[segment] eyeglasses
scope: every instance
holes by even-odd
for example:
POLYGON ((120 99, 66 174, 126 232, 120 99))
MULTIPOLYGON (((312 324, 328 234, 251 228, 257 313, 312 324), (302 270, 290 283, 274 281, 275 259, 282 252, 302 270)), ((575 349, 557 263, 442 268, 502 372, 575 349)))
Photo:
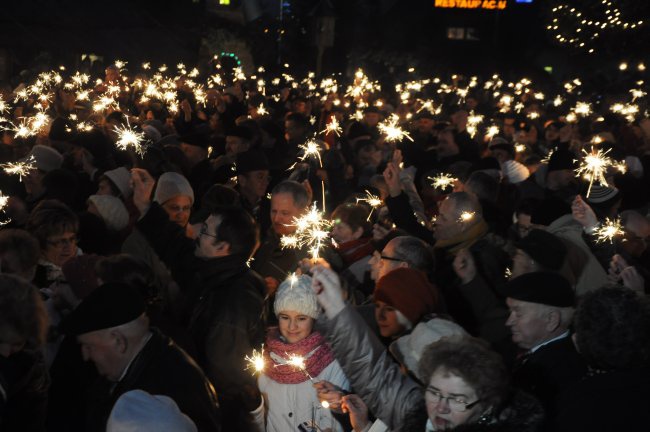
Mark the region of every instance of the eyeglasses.
POLYGON ((457 412, 463 412, 474 407, 481 401, 480 399, 476 401, 471 403, 467 403, 462 397, 458 396, 443 396, 441 392, 433 387, 428 386, 425 391, 425 397, 427 401, 436 405, 440 403, 444 400, 446 400, 449 407, 452 411, 457 412))
POLYGON ((208 229, 207 224, 203 224, 200 231, 200 236, 202 236, 204 235, 217 239, 219 238, 215 235, 208 233, 207 230, 208 229))
POLYGON ((406 262, 404 261, 406 260, 393 257, 383 256, 385 255, 380 255, 380 259, 383 259, 389 261, 402 262, 406 262))
POLYGON ((53 247, 58 248, 62 248, 69 245, 73 246, 77 244, 78 243, 78 239, 76 235, 71 237, 58 239, 59 240, 47 240, 47 244, 53 247))

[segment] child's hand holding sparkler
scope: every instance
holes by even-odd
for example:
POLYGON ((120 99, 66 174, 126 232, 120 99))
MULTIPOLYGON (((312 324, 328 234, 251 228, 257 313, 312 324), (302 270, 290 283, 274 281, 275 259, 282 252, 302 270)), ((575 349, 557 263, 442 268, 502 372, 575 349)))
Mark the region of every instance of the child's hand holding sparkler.
POLYGON ((346 393, 336 386, 328 381, 320 381, 312 385, 317 390, 317 394, 320 402, 323 407, 335 410, 339 410, 341 406, 342 399, 346 393))
POLYGON ((369 423, 368 416, 368 408, 360 397, 354 393, 343 397, 342 400, 342 411, 350 414, 350 421, 354 431, 359 431, 364 430, 369 423))

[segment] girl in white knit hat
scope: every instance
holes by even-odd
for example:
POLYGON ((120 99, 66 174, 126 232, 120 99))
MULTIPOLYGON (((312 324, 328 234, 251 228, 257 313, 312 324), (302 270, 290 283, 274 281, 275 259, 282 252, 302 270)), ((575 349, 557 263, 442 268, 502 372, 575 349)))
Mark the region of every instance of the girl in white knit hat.
POLYGON ((265 367, 257 382, 264 399, 263 405, 253 413, 258 420, 259 430, 283 432, 305 430, 312 430, 309 426, 314 423, 322 430, 342 431, 341 427, 333 417, 330 409, 324 408, 320 403, 314 382, 328 381, 346 392, 349 388, 349 383, 323 336, 318 332, 313 330, 314 323, 319 313, 316 297, 311 287, 311 277, 304 275, 294 278, 290 278, 281 283, 275 297, 274 309, 280 326, 269 328, 264 347, 265 367), (299 367, 286 363, 293 356, 298 356, 304 359, 304 368, 299 367))

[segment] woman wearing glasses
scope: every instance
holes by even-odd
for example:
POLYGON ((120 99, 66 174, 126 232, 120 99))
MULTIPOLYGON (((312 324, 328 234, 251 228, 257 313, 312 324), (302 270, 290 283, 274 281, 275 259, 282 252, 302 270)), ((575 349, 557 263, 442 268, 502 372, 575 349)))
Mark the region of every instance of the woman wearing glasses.
POLYGON ((314 271, 314 290, 327 318, 327 336, 336 357, 359 398, 344 397, 344 405, 351 414, 351 420, 356 432, 366 432, 372 426, 367 422, 359 421, 358 416, 363 416, 365 406, 392 431, 431 431, 450 430, 462 425, 464 430, 497 430, 538 431, 543 419, 543 412, 539 403, 531 396, 512 390, 509 384, 509 375, 499 355, 492 351, 485 342, 473 337, 443 339, 426 347, 420 360, 419 382, 404 373, 357 313, 343 302, 340 292, 340 281, 335 273, 323 267, 316 267, 314 271))

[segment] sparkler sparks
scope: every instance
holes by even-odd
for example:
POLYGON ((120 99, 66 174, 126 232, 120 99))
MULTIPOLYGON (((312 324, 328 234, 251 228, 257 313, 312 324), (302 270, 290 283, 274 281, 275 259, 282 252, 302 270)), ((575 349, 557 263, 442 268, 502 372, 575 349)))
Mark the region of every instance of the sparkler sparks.
POLYGON ((335 133, 338 137, 342 133, 342 129, 338 121, 335 116, 332 116, 329 123, 327 124, 325 129, 321 133, 325 134, 326 135, 330 133, 335 133))
MULTIPOLYGON (((0 190, 0 212, 4 210, 8 204, 9 196, 5 196, 0 190)), ((4 220, 0 220, 0 226, 8 224, 11 220, 12 219, 8 219, 4 220)))
POLYGON ((462 223, 466 223, 469 222, 474 219, 475 215, 475 212, 465 211, 463 211, 460 215, 458 222, 462 223))
MULTIPOLYGON (((315 140, 311 139, 303 144, 297 147, 302 150, 302 155, 298 158, 301 162, 311 157, 315 157, 318 159, 320 167, 322 168, 322 161, 320 153, 321 149, 320 147, 320 143, 315 140)), ((293 166, 288 169, 293 169, 295 163, 293 166)))
POLYGON ((146 139, 144 133, 134 130, 130 125, 127 118, 126 125, 116 126, 114 129, 118 136, 118 140, 116 141, 116 145, 120 150, 125 150, 131 147, 141 156, 143 156, 146 150, 145 143, 146 139))
POLYGON ((613 164, 612 160, 606 156, 611 149, 606 151, 600 150, 596 150, 592 148, 591 152, 587 152, 586 150, 582 150, 585 155, 580 165, 576 170, 576 174, 589 181, 589 187, 586 195, 588 198, 594 181, 606 186, 608 186, 605 176, 607 169, 607 167, 613 164))
POLYGON ((366 220, 369 221, 371 216, 375 209, 380 207, 384 204, 380 197, 374 195, 367 190, 366 191, 366 196, 363 198, 357 198, 356 201, 357 203, 361 202, 365 202, 371 206, 371 210, 366 220))
POLYGON ((253 375, 256 373, 262 373, 265 367, 264 355, 264 351, 263 346, 260 352, 254 349, 251 356, 245 356, 245 360, 249 363, 248 364, 245 370, 252 370, 253 375))
POLYGON ((378 124, 379 129, 385 136, 385 141, 390 142, 400 141, 405 138, 413 142, 413 140, 410 135, 398 126, 399 118, 396 114, 392 114, 387 120, 378 124))
POLYGON ((320 250, 324 247, 329 236, 329 230, 332 225, 331 221, 323 218, 323 214, 317 208, 314 203, 309 212, 301 217, 295 218, 290 226, 296 226, 296 232, 292 235, 281 237, 281 246, 284 248, 293 248, 308 247, 309 253, 314 261, 319 257, 320 250))
POLYGON ((599 243, 603 242, 608 241, 612 243, 614 238, 618 236, 624 235, 625 233, 621 224, 620 219, 613 220, 606 218, 604 223, 599 226, 594 232, 594 235, 596 235, 596 242, 599 243))
POLYGON ((7 174, 14 175, 19 175, 19 180, 22 181, 23 176, 26 176, 31 171, 36 168, 35 163, 36 162, 32 154, 25 162, 8 163, 0 165, 7 174))
POLYGON ((448 188, 453 186, 458 179, 453 177, 449 174, 445 173, 442 173, 434 177, 428 177, 429 180, 432 180, 432 188, 439 189, 443 191, 448 188))

